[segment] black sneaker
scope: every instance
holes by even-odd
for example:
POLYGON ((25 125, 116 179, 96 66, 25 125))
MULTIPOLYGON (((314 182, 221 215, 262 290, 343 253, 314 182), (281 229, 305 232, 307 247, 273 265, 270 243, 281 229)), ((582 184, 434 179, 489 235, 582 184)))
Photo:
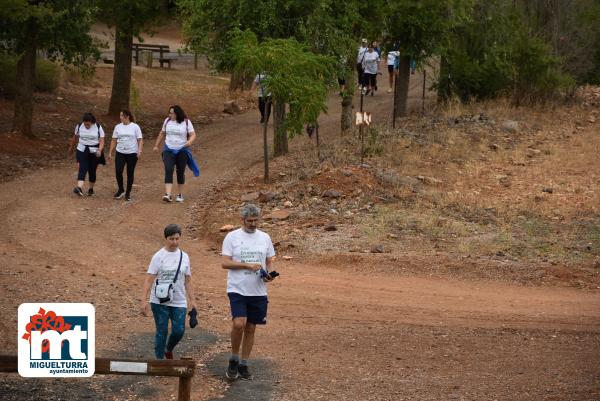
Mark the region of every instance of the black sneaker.
POLYGON ((79 196, 84 196, 84 194, 81 188, 80 187, 76 187, 73 189, 73 193, 79 196))
POLYGON ((246 365, 239 365, 238 369, 239 377, 243 380, 253 380, 253 377, 249 371, 248 366, 246 365))
POLYGON ((131 201, 131 195, 128 193, 126 193, 125 196, 125 200, 127 201, 131 201))
POLYGON ((237 379, 239 376, 239 361, 235 360, 229 360, 228 369, 227 367, 226 373, 226 377, 229 379, 237 379))
POLYGON ((114 197, 114 199, 120 199, 124 196, 125 192, 120 190, 119 190, 113 195, 114 197))
POLYGON ((94 194, 94 190, 93 188, 89 188, 88 191, 88 196, 93 196, 94 194))

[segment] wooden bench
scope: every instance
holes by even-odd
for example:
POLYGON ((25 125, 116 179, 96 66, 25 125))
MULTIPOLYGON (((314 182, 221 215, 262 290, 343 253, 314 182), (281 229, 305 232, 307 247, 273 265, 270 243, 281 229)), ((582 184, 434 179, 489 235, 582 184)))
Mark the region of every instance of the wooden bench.
POLYGON ((147 44, 143 43, 132 43, 132 50, 134 53, 135 65, 138 66, 139 64, 139 51, 150 51, 154 53, 159 53, 159 57, 158 59, 161 69, 165 63, 168 64, 168 67, 171 68, 171 62, 175 61, 175 58, 166 56, 165 53, 171 52, 168 45, 147 44))

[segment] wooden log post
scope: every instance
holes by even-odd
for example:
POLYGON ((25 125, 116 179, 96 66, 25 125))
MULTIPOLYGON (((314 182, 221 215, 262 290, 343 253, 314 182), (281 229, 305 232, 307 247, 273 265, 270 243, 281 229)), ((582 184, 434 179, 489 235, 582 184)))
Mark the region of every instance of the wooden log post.
POLYGON ((139 46, 135 44, 134 43, 135 53, 135 65, 138 66, 139 66, 139 46))
MULTIPOLYGON (((95 370, 94 374, 135 375, 174 377, 179 377, 178 396, 178 401, 190 401, 191 397, 192 378, 195 372, 195 360, 188 358, 177 360, 142 360, 111 358, 95 358, 95 370)), ((0 355, 0 372, 9 373, 14 373, 18 372, 18 357, 15 355, 0 355)))

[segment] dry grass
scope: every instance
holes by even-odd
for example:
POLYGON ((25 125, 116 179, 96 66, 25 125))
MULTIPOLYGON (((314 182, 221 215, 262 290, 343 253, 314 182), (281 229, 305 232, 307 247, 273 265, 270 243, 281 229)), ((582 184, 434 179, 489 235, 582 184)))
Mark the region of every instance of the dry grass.
MULTIPOLYGON (((384 241, 391 234, 409 242, 418 239, 422 246, 432 246, 465 255, 499 255, 521 260, 538 260, 580 262, 600 257, 600 174, 600 162, 596 152, 600 147, 600 136, 596 125, 588 121, 591 110, 576 105, 549 110, 526 108, 514 109, 505 101, 469 105, 452 103, 435 118, 410 120, 398 131, 383 130, 376 135, 375 151, 367 161, 378 169, 391 169, 403 177, 430 176, 442 182, 436 185, 425 185, 417 192, 405 185, 387 185, 386 190, 391 191, 399 203, 377 208, 374 218, 362 222, 363 232, 370 241, 384 241), (518 121, 521 127, 518 133, 507 133, 500 128, 502 122, 507 119, 518 121), (482 123, 469 121, 451 126, 448 121, 482 114, 487 117, 482 123)), ((330 158, 337 163, 356 163, 357 155, 351 149, 358 149, 356 138, 347 138, 334 145, 330 158)))

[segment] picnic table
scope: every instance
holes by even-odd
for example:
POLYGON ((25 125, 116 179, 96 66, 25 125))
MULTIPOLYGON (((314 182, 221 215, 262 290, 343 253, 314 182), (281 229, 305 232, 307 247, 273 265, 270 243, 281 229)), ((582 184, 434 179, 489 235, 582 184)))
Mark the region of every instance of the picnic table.
POLYGON ((175 57, 169 57, 165 54, 170 52, 169 46, 167 45, 152 44, 138 43, 132 43, 132 50, 134 53, 135 66, 139 66, 139 55, 140 51, 150 51, 154 53, 159 53, 159 57, 158 59, 161 69, 165 63, 168 64, 168 68, 171 68, 171 62, 175 61, 175 57))

